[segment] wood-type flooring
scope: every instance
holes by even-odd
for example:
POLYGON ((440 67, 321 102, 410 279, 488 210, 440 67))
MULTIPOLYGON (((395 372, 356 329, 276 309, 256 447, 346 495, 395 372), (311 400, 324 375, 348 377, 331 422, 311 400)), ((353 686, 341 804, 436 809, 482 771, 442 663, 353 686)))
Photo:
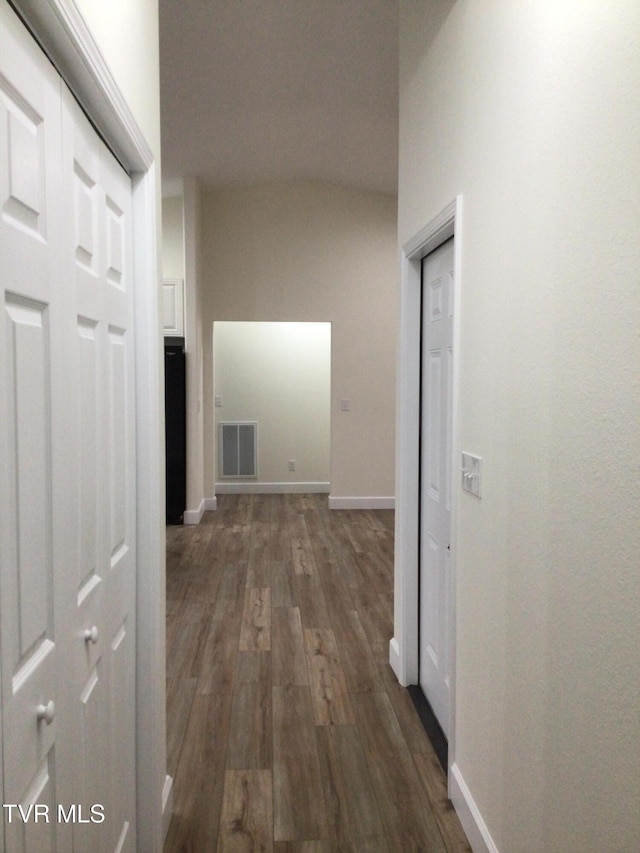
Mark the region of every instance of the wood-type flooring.
POLYGON ((174 777, 174 807, 164 853, 207 853, 217 851, 273 851, 277 853, 407 853, 418 851, 457 853, 471 850, 446 793, 446 780, 406 690, 400 687, 387 661, 393 623, 393 511, 330 511, 326 495, 221 495, 216 512, 208 512, 199 526, 171 527, 167 530, 167 691, 168 773, 174 777))

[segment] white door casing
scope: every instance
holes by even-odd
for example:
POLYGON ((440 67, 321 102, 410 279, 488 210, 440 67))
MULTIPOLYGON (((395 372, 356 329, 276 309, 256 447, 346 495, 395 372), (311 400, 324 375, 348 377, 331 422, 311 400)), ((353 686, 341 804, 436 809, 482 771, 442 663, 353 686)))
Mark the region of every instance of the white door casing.
POLYGON ((68 849, 133 850, 135 845, 135 493, 134 364, 130 181, 99 140, 45 57, 36 49, 13 14, 3 4, 0 37, 0 109, 2 113, 0 189, 0 237, 3 313, 0 331, 0 410, 3 422, 1 512, 2 596, 1 600, 4 803, 36 803, 49 805, 51 821, 5 822, 6 849, 42 851, 68 849), (104 805, 105 824, 58 822, 56 805, 82 804, 86 818, 93 803, 104 805))
POLYGON ((451 499, 453 355, 454 279, 454 240, 450 239, 422 260, 422 329, 420 495, 420 559, 419 627, 420 645, 419 682, 446 736, 449 732, 450 693, 449 638, 451 535, 451 499))

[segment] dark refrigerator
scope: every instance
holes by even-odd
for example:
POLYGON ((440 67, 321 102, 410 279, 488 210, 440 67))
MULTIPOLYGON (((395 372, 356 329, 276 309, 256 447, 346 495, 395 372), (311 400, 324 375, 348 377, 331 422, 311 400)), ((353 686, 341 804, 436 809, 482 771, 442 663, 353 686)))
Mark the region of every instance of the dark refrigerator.
POLYGON ((183 524, 183 518, 186 507, 186 363, 183 338, 165 338, 165 431, 166 453, 166 524, 183 524))

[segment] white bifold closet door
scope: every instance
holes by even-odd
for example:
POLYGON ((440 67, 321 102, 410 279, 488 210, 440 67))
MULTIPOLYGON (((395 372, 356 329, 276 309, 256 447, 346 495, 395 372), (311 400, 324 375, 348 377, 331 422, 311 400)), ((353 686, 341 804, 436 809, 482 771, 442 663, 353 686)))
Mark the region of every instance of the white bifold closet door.
POLYGON ((12 851, 134 851, 135 845, 135 505, 133 313, 130 181, 90 125, 65 86, 4 1, 0 0, 0 257, 2 312, 0 327, 0 634, 1 646, 3 804, 22 804, 28 819, 4 809, 4 847, 12 851), (26 810, 30 803, 47 806, 49 821, 26 810))

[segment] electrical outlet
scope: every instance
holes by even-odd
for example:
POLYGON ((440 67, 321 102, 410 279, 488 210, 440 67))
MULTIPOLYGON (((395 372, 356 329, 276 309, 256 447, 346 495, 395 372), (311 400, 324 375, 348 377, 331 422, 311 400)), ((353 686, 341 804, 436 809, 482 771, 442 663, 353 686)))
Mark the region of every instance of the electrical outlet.
POLYGON ((293 473, 296 469, 296 461, 290 459, 288 462, 288 470, 293 473))

